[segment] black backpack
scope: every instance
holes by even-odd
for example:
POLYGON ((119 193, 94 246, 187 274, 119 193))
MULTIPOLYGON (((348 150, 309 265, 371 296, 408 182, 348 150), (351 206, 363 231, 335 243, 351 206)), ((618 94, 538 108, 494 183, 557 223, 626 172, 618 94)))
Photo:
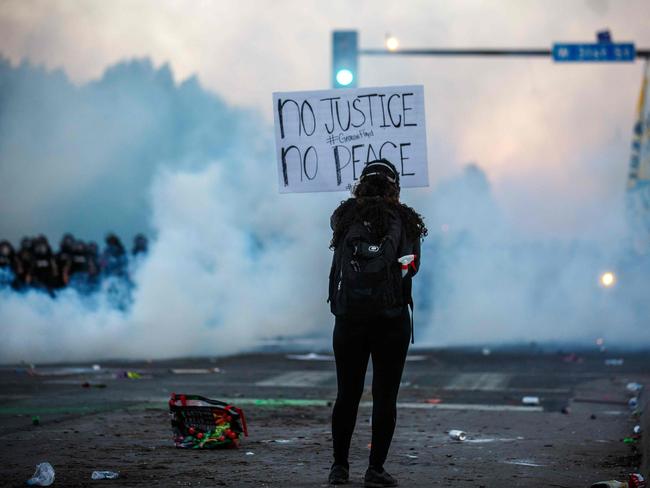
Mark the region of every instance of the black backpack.
POLYGON ((363 317, 401 308, 406 304, 400 265, 397 260, 401 235, 401 222, 394 218, 387 234, 379 237, 368 222, 354 221, 335 249, 329 280, 329 302, 332 313, 337 316, 356 317, 363 317))

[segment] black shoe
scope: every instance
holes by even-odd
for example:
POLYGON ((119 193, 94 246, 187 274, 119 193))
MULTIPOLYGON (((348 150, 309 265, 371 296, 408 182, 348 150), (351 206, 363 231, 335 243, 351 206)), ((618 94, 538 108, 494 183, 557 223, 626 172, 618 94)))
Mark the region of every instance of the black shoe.
POLYGON ((383 469, 380 471, 374 468, 369 467, 366 472, 364 478, 364 486, 370 488, 396 487, 398 484, 397 480, 394 478, 383 469))
POLYGON ((340 464, 333 464, 330 471, 329 478, 329 484, 334 485, 344 484, 348 483, 349 479, 349 469, 344 466, 340 464))

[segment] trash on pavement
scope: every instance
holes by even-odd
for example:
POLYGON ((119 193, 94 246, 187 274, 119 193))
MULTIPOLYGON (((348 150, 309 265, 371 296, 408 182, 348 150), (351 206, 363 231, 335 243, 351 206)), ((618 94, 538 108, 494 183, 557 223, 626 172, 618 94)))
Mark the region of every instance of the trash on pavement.
POLYGON ((646 482, 642 474, 638 473, 631 473, 630 475, 629 473, 628 484, 629 488, 646 488, 646 482))
POLYGON ((643 387, 643 385, 635 382, 629 382, 631 383, 627 383, 626 388, 629 392, 636 392, 640 391, 643 387))
POLYGON ((633 409, 637 408, 638 404, 638 397, 631 397, 628 402, 628 406, 632 409, 633 409))
POLYGON ((247 451, 245 454, 245 455, 250 456, 254 455, 254 452, 252 451, 247 451))
POLYGON ((639 434, 641 433, 641 429, 640 425, 635 425, 633 429, 633 433, 635 434, 639 434))
POLYGON ((106 384, 100 383, 91 383, 86 381, 80 385, 84 388, 88 388, 92 387, 99 388, 106 388, 107 386, 106 384))
POLYGON ((637 441, 638 440, 633 437, 625 437, 623 440, 624 443, 627 444, 633 444, 637 442, 637 441))
POLYGON ((620 358, 609 358, 611 359, 606 359, 604 363, 607 366, 622 366, 624 363, 624 359, 620 358))
POLYGON ((416 459, 419 457, 416 455, 408 454, 405 456, 411 459, 416 459))
POLYGON ((112 479, 118 479, 119 477, 119 472, 107 471, 93 471, 91 475, 91 479, 93 480, 112 479))
POLYGON ((491 353, 491 349, 486 347, 482 348, 482 355, 485 356, 489 356, 491 353))
POLYGON ((32 477, 26 483, 31 486, 49 486, 53 484, 55 479, 55 473, 54 469, 50 463, 45 462, 43 463, 39 463, 36 467, 36 469, 32 477))
POLYGON ((98 371, 101 370, 101 366, 98 364, 94 364, 93 363, 92 368, 94 371, 98 371))
POLYGON ((571 413, 571 410, 569 406, 564 406, 563 408, 562 406, 561 413, 563 414, 567 414, 567 415, 571 413))
POLYGON ((178 368, 170 369, 171 373, 180 375, 195 374, 206 374, 219 373, 221 372, 220 368, 217 367, 213 368, 178 368))
POLYGON ((334 355, 327 355, 311 352, 307 354, 292 354, 286 355, 287 359, 299 360, 308 361, 334 361, 334 355))
POLYGON ((464 441, 465 440, 467 436, 465 432, 461 430, 450 430, 448 433, 449 437, 454 440, 460 441, 464 441))
POLYGON ((172 393, 169 402, 170 413, 175 445, 180 448, 238 448, 242 435, 248 436, 245 418, 242 410, 227 403, 197 395, 181 394, 172 393))
POLYGON ((535 406, 540 404, 540 400, 539 397, 535 396, 524 396, 522 399, 522 404, 531 406, 535 406))
POLYGON ((430 398, 425 400, 425 402, 429 404, 440 404, 442 401, 442 399, 438 398, 430 398))
POLYGON ((32 417, 32 425, 36 426, 40 425, 40 417, 37 415, 32 417))
POLYGON ((591 488, 628 488, 628 483, 626 482, 622 482, 615 480, 606 480, 608 481, 603 481, 595 483, 591 485, 591 488))

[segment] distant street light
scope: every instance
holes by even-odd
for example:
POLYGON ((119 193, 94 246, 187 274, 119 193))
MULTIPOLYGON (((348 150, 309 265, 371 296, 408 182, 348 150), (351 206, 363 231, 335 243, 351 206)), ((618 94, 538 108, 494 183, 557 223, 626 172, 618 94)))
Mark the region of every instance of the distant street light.
POLYGON ((399 45, 399 40, 395 37, 387 34, 385 42, 386 48, 390 51, 395 51, 398 49, 399 45))
POLYGON ((599 281, 602 286, 606 288, 610 288, 614 286, 616 282, 616 277, 614 273, 610 271, 608 271, 601 274, 599 281))

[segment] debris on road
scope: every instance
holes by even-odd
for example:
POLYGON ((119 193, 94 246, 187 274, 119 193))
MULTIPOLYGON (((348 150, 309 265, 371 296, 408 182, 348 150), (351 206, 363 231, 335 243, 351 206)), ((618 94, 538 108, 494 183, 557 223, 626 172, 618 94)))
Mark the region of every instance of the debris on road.
POLYGON ((442 399, 438 398, 430 398, 425 400, 425 402, 429 404, 440 404, 442 401, 442 399))
POLYGON ((86 381, 80 385, 84 388, 88 388, 92 387, 99 388, 106 388, 107 386, 106 384, 102 383, 91 383, 86 381))
POLYGON ((286 355, 286 359, 309 361, 334 361, 334 355, 327 355, 311 352, 307 354, 290 354, 286 355))
POLYGON ((522 404, 530 406, 536 406, 540 405, 540 401, 539 397, 535 396, 524 396, 522 399, 522 404))
POLYGON ((221 369, 217 367, 213 368, 174 368, 169 370, 173 374, 181 375, 196 374, 203 374, 222 373, 221 369))
POLYGON ((50 463, 45 462, 43 463, 39 463, 36 467, 36 469, 33 475, 26 483, 30 486, 49 486, 53 484, 55 479, 55 473, 54 469, 50 463))
POLYGON ((636 473, 630 473, 627 482, 623 482, 616 480, 611 480, 598 482, 591 485, 591 488, 646 488, 646 483, 644 478, 642 474, 636 473))
POLYGON ((628 488, 628 485, 629 486, 627 482, 622 482, 615 480, 606 480, 608 481, 603 481, 595 483, 591 485, 591 488, 628 488))
POLYGON ((611 359, 606 359, 604 363, 607 366, 622 366, 624 363, 624 359, 620 358, 609 358, 611 359))
POLYGON ((504 461, 505 464, 509 464, 522 466, 535 467, 543 467, 544 465, 538 463, 532 460, 528 459, 514 459, 510 460, 504 461))
POLYGON ((627 383, 626 387, 627 391, 632 392, 636 392, 640 391, 643 387, 643 385, 635 382, 629 382, 631 383, 627 383))
POLYGON ((450 430, 448 433, 449 437, 454 440, 461 441, 465 441, 467 437, 467 436, 465 432, 461 430, 450 430))
POLYGON ((93 480, 114 479, 118 479, 119 477, 119 472, 107 471, 93 471, 91 475, 91 479, 93 480))
POLYGON ((32 417, 32 425, 37 426, 41 425, 40 424, 40 417, 37 415, 32 417))

